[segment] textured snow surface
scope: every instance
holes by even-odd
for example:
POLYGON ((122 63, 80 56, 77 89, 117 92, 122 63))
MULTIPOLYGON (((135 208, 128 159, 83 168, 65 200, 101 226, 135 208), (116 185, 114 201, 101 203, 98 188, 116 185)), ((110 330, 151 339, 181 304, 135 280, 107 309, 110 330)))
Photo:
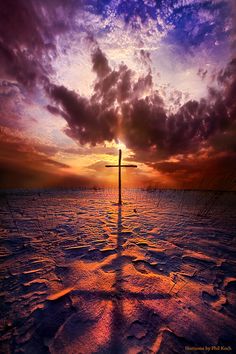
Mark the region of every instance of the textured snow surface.
POLYGON ((236 330, 236 193, 180 191, 145 191, 125 190, 123 194, 124 203, 120 208, 116 203, 118 193, 114 190, 70 191, 24 192, 2 195, 0 203, 0 228, 1 242, 0 251, 1 301, 0 342, 2 353, 63 353, 67 354, 92 353, 186 353, 185 347, 221 345, 233 347, 236 330))

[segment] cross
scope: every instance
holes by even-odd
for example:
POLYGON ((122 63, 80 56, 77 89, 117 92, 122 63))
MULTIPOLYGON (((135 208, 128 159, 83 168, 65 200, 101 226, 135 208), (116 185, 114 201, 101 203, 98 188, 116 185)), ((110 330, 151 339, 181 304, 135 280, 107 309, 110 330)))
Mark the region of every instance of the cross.
POLYGON ((119 193, 119 199, 118 204, 120 205, 122 204, 121 191, 121 168, 124 167, 137 167, 137 165, 131 165, 133 164, 127 165, 122 165, 121 163, 122 155, 122 151, 123 150, 119 149, 119 160, 118 165, 106 165, 106 167, 117 167, 119 168, 118 177, 119 193))

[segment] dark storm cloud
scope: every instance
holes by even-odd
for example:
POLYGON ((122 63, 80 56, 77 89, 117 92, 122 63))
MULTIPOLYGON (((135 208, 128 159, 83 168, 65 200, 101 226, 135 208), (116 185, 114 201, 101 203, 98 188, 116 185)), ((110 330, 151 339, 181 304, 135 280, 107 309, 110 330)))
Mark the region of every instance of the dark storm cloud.
POLYGON ((235 130, 234 123, 236 119, 235 101, 236 93, 235 87, 236 83, 236 69, 235 62, 233 59, 221 74, 221 86, 219 90, 209 90, 209 94, 207 98, 199 101, 189 101, 180 107, 175 114, 169 114, 159 96, 158 93, 142 98, 130 100, 127 104, 122 105, 122 113, 123 120, 122 125, 124 138, 128 146, 138 153, 143 150, 156 158, 167 158, 174 155, 190 153, 198 151, 202 147, 206 147, 211 145, 211 140, 215 135, 222 136, 221 143, 223 149, 223 137, 227 138, 231 131, 235 130))
POLYGON ((9 0, 10 1, 0 3, 0 57, 1 75, 11 79, 15 79, 22 83, 26 84, 35 80, 38 73, 42 71, 42 67, 35 58, 37 56, 41 57, 44 46, 43 36, 39 29, 44 27, 43 26, 31 2, 16 0, 17 1, 9 0))
POLYGON ((163 177, 171 179, 176 187, 192 188, 196 189, 212 189, 235 190, 236 184, 236 173, 234 167, 236 163, 236 154, 232 153, 224 153, 218 154, 214 153, 206 158, 196 154, 195 158, 190 158, 184 157, 177 162, 159 162, 150 164, 150 166, 162 173, 163 177))
MULTIPOLYGON (((176 169, 176 173, 190 171, 197 173, 185 160, 185 170, 180 170, 177 165, 163 165, 161 160, 175 156, 196 153, 203 149, 212 149, 219 156, 223 152, 225 156, 235 153, 236 87, 236 59, 232 60, 226 69, 220 71, 217 78, 220 89, 210 88, 207 98, 196 101, 189 101, 180 107, 182 97, 180 92, 174 92, 171 98, 172 104, 179 107, 176 113, 170 113, 163 101, 161 93, 154 89, 152 74, 150 69, 151 59, 150 53, 142 49, 137 54, 138 60, 150 70, 146 76, 139 77, 123 63, 117 69, 112 69, 106 56, 99 47, 92 33, 89 38, 92 50, 92 69, 96 76, 93 93, 90 98, 85 98, 63 86, 58 86, 50 82, 51 64, 57 54, 57 43, 60 35, 66 32, 78 33, 74 19, 77 7, 81 6, 80 1, 72 0, 9 0, 0 2, 0 77, 3 81, 0 87, 0 103, 6 102, 0 105, 1 120, 4 124, 13 117, 10 124, 15 125, 19 115, 15 117, 13 107, 7 107, 9 100, 17 107, 17 96, 22 88, 31 87, 39 82, 43 83, 52 103, 46 107, 52 115, 61 115, 68 124, 66 134, 82 144, 94 145, 120 138, 133 150, 135 159, 150 164, 161 171, 171 173, 170 169, 176 169)), ((203 43, 208 43, 213 49, 216 43, 223 43, 232 30, 229 21, 231 15, 227 15, 229 8, 223 1, 201 3, 189 0, 185 7, 181 1, 173 7, 174 1, 147 1, 129 2, 121 0, 115 7, 115 14, 123 16, 133 29, 139 31, 150 18, 156 21, 158 14, 162 21, 157 20, 156 25, 161 31, 166 32, 166 41, 189 51, 203 43), (166 30, 169 25, 171 30, 166 30)), ((110 11, 108 2, 97 2, 98 12, 104 15, 110 11)), ((199 70, 199 75, 203 80, 208 74, 205 68, 199 70)), ((55 147, 40 147, 52 155, 55 147)), ((86 9, 93 12, 94 2, 88 2, 86 9)), ((50 163, 43 160, 42 164, 46 170, 50 163)), ((25 158, 22 166, 27 166, 25 158)), ((62 44, 61 51, 65 50, 62 44)), ((224 164, 218 164, 224 168, 224 164)))
MULTIPOLYGON (((66 132, 69 136, 83 144, 88 143, 95 145, 104 141, 121 138, 134 153, 137 160, 145 162, 164 159, 180 154, 194 153, 213 144, 216 148, 227 151, 229 144, 224 144, 224 140, 235 131, 234 123, 236 119, 235 108, 236 63, 233 59, 226 68, 219 73, 218 78, 220 89, 209 88, 209 96, 199 101, 190 100, 180 107, 176 113, 169 113, 159 92, 154 89, 150 72, 144 77, 135 78, 135 73, 122 63, 117 70, 111 70, 106 57, 98 47, 92 54, 92 61, 93 69, 97 75, 93 94, 90 99, 82 97, 62 86, 60 87, 52 85, 48 88, 50 95, 59 107, 52 109, 61 111, 68 124, 66 132)), ((179 104, 181 97, 177 91, 173 96, 173 103, 179 104)))
MULTIPOLYGON (((140 156, 139 151, 146 150, 146 160, 149 156, 158 159, 168 158, 175 155, 192 153, 196 152, 203 147, 209 146, 210 140, 216 133, 222 135, 231 129, 235 116, 229 115, 229 111, 224 101, 220 99, 212 105, 207 100, 195 101, 189 101, 180 108, 177 113, 168 115, 163 107, 152 102, 149 98, 136 101, 129 105, 124 113, 126 120, 124 120, 124 136, 128 146, 135 151, 137 151, 137 157, 140 156)), ((143 152, 141 157, 145 159, 143 152)))
POLYGON ((62 114, 61 110, 56 107, 55 107, 51 105, 47 105, 46 107, 49 112, 54 115, 58 115, 62 114))
POLYGON ((108 64, 108 61, 106 57, 99 47, 97 47, 92 54, 93 71, 96 72, 97 76, 100 78, 102 78, 108 74, 111 70, 108 64))
POLYGON ((56 37, 62 33, 71 29, 73 22, 74 8, 79 6, 79 1, 74 1, 52 0, 47 2, 40 0, 36 1, 30 0, 9 0, 0 2, 0 77, 11 80, 13 79, 25 85, 30 85, 35 84, 36 80, 43 78, 47 80, 48 73, 52 70, 51 66, 51 62, 56 55, 56 37))
MULTIPOLYGON (((58 106, 47 106, 51 113, 56 114, 60 113, 66 120, 68 124, 66 132, 69 136, 83 144, 89 143, 93 145, 107 141, 117 140, 120 136, 124 127, 127 123, 122 118, 122 114, 125 110, 126 104, 129 104, 151 90, 153 86, 151 73, 148 73, 145 77, 141 77, 136 80, 134 78, 134 72, 122 63, 117 70, 113 70, 109 67, 107 59, 98 47, 97 48, 92 54, 92 61, 93 69, 97 75, 97 79, 95 83, 93 95, 90 99, 80 96, 76 92, 69 90, 63 86, 58 86, 49 84, 47 90, 50 96, 58 106)), ((158 104, 163 105, 162 99, 157 95, 150 99, 158 104)))
POLYGON ((48 89, 51 97, 59 104, 61 109, 63 112, 63 117, 67 120, 68 126, 66 133, 71 137, 79 140, 81 144, 89 143, 92 145, 96 145, 96 143, 102 143, 105 141, 111 141, 117 134, 115 130, 117 126, 117 113, 116 109, 112 107, 108 108, 104 105, 97 102, 91 102, 87 99, 78 95, 73 91, 68 90, 63 86, 50 85, 48 89))
MULTIPOLYGON (((165 26, 171 26, 172 30, 170 30, 166 40, 169 42, 173 41, 190 49, 196 44, 200 44, 207 38, 211 38, 212 43, 218 41, 229 34, 232 29, 229 25, 231 13, 229 9, 230 5, 223 1, 201 4, 190 1, 186 4, 182 3, 174 4, 172 0, 163 2, 147 1, 120 1, 116 4, 107 2, 101 2, 73 0, 52 0, 48 1, 40 0, 9 0, 0 2, 0 73, 5 79, 12 78, 26 85, 32 84, 39 78, 47 80, 47 75, 52 69, 51 64, 57 53, 56 45, 58 36, 65 32, 79 30, 76 26, 75 16, 80 8, 93 13, 97 11, 104 17, 108 17, 111 12, 123 18, 132 25, 134 29, 140 30, 139 18, 144 23, 149 19, 156 20, 156 25, 160 32, 165 31, 165 26), (228 29, 222 31, 222 27, 228 29)), ((100 75, 105 75, 110 69, 106 59, 98 47, 93 57, 93 69, 100 75)), ((140 60, 146 65, 150 65, 150 54, 141 48, 138 54, 140 60)))

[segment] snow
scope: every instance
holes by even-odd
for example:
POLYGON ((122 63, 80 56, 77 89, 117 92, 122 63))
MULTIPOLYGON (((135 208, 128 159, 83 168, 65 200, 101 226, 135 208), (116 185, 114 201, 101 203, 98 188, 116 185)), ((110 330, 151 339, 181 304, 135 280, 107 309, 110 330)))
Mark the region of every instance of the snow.
POLYGON ((1 287, 0 298, 1 304, 0 341, 3 352, 50 353, 186 353, 185 347, 223 345, 233 347, 236 330, 236 246, 235 242, 236 228, 236 194, 232 192, 158 191, 123 190, 123 206, 117 206, 117 190, 20 192, 1 195, 0 203, 1 231, 0 265, 1 287))

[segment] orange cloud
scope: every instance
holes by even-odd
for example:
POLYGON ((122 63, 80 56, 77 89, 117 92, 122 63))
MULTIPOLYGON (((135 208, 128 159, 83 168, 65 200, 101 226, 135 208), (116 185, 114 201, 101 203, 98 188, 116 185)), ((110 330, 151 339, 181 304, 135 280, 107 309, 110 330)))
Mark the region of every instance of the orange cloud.
POLYGON ((17 188, 38 188, 61 187, 69 187, 91 185, 92 181, 85 177, 73 174, 70 170, 69 166, 63 163, 57 161, 51 158, 47 155, 36 150, 35 146, 31 145, 30 142, 25 140, 19 135, 11 133, 6 129, 0 129, 0 166, 1 182, 0 189, 17 188))

